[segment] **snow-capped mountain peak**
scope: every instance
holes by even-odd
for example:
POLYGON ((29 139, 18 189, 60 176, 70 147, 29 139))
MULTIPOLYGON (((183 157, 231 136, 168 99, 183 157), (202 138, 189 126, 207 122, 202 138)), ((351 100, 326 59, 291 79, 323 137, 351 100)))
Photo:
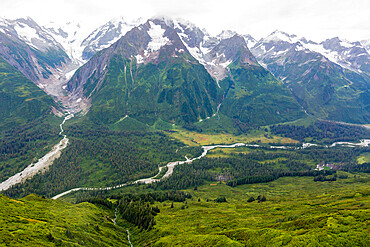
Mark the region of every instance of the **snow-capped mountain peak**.
POLYGON ((55 23, 51 22, 45 25, 44 28, 61 44, 65 51, 74 63, 81 65, 85 62, 82 58, 82 53, 83 49, 81 45, 82 41, 88 34, 89 30, 84 29, 80 23, 71 21, 66 23, 60 24, 55 23))
POLYGON ((150 28, 147 33, 148 33, 151 39, 151 40, 148 44, 147 48, 151 51, 155 51, 159 50, 162 46, 166 45, 169 41, 168 36, 167 38, 164 34, 166 30, 161 27, 161 25, 154 24, 151 20, 150 22, 149 20, 150 28))
POLYGON ((41 27, 30 17, 22 18, 13 20, 5 19, 0 18, 0 30, 4 33, 14 37, 18 38, 33 48, 45 52, 51 49, 57 49, 61 48, 59 44, 45 29, 41 27))
POLYGON ((250 49, 255 46, 255 45, 257 42, 258 41, 249 34, 246 35, 243 35, 243 37, 249 49, 250 49))
POLYGON ((360 73, 364 72, 369 74, 369 67, 368 67, 370 59, 369 54, 362 42, 352 42, 336 37, 326 40, 320 43, 309 41, 303 37, 299 39, 296 35, 292 35, 279 31, 275 31, 265 38, 261 39, 252 49, 254 55, 259 59, 262 65, 265 58, 279 57, 283 58, 288 52, 297 51, 295 52, 317 53, 321 54, 327 59, 347 69, 360 73))
POLYGON ((367 51, 370 55, 370 39, 368 40, 362 40, 360 43, 367 51))
POLYGON ((290 43, 295 43, 298 41, 299 41, 296 35, 289 35, 288 33, 277 30, 276 30, 270 34, 270 35, 265 38, 264 37, 264 42, 277 42, 282 41, 290 43))
POLYGON ((87 60, 92 56, 98 51, 108 47, 114 43, 120 38, 133 28, 143 23, 143 19, 141 18, 135 20, 131 22, 126 21, 123 17, 118 17, 120 18, 115 18, 98 28, 93 31, 87 38, 83 40, 81 46, 84 47, 82 54, 82 59, 87 60))
POLYGON ((230 30, 223 30, 218 36, 217 34, 217 38, 219 38, 221 40, 230 38, 238 34, 234 31, 230 30))

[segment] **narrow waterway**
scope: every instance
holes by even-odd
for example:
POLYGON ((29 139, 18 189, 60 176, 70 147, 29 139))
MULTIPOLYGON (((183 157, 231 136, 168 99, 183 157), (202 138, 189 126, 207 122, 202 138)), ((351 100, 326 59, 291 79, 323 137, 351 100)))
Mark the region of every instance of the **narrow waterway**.
POLYGON ((54 160, 60 157, 61 151, 67 147, 69 140, 66 135, 62 135, 64 131, 63 126, 65 122, 73 117, 73 114, 68 114, 60 125, 60 130, 59 135, 63 136, 62 140, 52 148, 52 150, 42 157, 36 163, 32 163, 25 168, 25 169, 18 173, 10 177, 4 181, 0 185, 0 192, 8 189, 12 186, 16 184, 24 182, 27 179, 31 178, 39 172, 43 172, 52 164, 54 160))
POLYGON ((55 196, 51 199, 57 199, 72 192, 82 190, 92 191, 97 190, 110 190, 124 187, 125 186, 134 184, 139 183, 149 184, 155 182, 161 181, 161 180, 171 176, 174 170, 175 166, 183 164, 187 164, 191 163, 196 160, 200 159, 207 155, 208 151, 217 148, 225 148, 248 147, 260 148, 281 149, 303 149, 315 146, 319 147, 330 148, 338 146, 355 147, 357 146, 362 147, 368 147, 370 144, 370 139, 365 139, 360 141, 360 143, 340 142, 336 142, 330 145, 322 145, 307 143, 303 143, 301 147, 281 146, 264 146, 256 144, 251 144, 239 143, 227 145, 222 145, 202 146, 203 151, 201 155, 192 159, 188 159, 186 156, 184 161, 179 161, 169 162, 166 166, 168 169, 164 176, 159 179, 154 179, 161 171, 164 167, 159 167, 159 171, 157 175, 153 176, 154 177, 140 179, 133 182, 130 182, 110 187, 83 187, 71 189, 55 196))

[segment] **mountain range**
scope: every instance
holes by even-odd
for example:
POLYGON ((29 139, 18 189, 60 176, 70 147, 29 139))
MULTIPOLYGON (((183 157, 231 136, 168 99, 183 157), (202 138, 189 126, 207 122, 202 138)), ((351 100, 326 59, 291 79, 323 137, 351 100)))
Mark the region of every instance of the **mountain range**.
POLYGON ((2 58, 48 94, 63 108, 75 113, 82 112, 91 120, 113 126, 127 117, 152 126, 157 120, 180 125, 198 123, 216 116, 244 125, 266 125, 296 120, 310 114, 318 118, 361 124, 370 122, 369 100, 370 68, 369 41, 350 42, 337 37, 318 43, 279 31, 257 41, 250 34, 240 34, 226 29, 215 36, 187 21, 161 17, 148 20, 139 19, 130 22, 122 18, 115 18, 89 34, 79 23, 69 22, 61 26, 51 23, 41 27, 29 17, 15 20, 0 19, 0 54, 2 58))
POLYGON ((0 242, 12 246, 30 245, 61 246, 79 245, 94 246, 194 246, 263 246, 267 245, 314 246, 367 246, 369 241, 366 218, 369 199, 368 186, 369 176, 370 100, 369 41, 350 42, 339 38, 332 38, 319 43, 279 31, 257 41, 250 35, 227 30, 212 36, 205 30, 185 20, 157 17, 147 20, 139 19, 132 21, 116 18, 90 32, 78 23, 40 25, 30 18, 12 20, 0 19, 0 223, 0 242))

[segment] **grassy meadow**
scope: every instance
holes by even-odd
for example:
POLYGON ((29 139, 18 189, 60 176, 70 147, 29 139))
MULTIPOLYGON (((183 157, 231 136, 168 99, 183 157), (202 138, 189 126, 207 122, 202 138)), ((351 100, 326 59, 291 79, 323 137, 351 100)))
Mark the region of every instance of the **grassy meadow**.
POLYGON ((0 195, 0 246, 129 246, 126 237, 126 231, 122 227, 113 225, 114 212, 101 208, 89 203, 72 204, 57 200, 46 199, 32 194, 28 196, 20 199, 13 199, 0 195))
POLYGON ((187 145, 192 146, 206 145, 221 144, 232 144, 240 142, 245 143, 277 143, 281 144, 292 143, 298 143, 298 141, 288 138, 269 134, 264 131, 260 130, 254 130, 247 134, 238 135, 234 135, 229 133, 211 134, 205 133, 200 133, 183 129, 176 129, 169 131, 165 131, 166 134, 171 137, 179 140, 187 145))
POLYGON ((152 231, 143 233, 135 233, 134 228, 131 239, 136 246, 150 245, 157 246, 286 246, 369 246, 370 194, 369 182, 370 176, 362 174, 352 175, 349 178, 332 182, 314 182, 312 177, 285 177, 269 183, 253 184, 238 186, 233 188, 221 183, 211 183, 198 187, 197 191, 187 190, 194 196, 184 203, 174 203, 174 208, 170 207, 171 202, 157 203, 161 211, 156 218, 157 225, 152 231), (264 202, 247 202, 250 197, 256 198, 260 195, 264 195, 268 199, 264 202), (222 203, 213 202, 217 197, 225 197, 228 202, 222 203))

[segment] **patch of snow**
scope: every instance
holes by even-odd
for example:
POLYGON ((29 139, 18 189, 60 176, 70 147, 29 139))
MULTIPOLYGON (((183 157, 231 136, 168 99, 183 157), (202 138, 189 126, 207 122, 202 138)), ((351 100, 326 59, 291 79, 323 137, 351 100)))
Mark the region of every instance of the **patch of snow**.
POLYGON ((298 38, 295 36, 291 35, 291 36, 286 33, 279 31, 274 31, 274 32, 270 34, 270 35, 265 38, 264 37, 264 42, 275 42, 284 41, 290 43, 294 43, 298 42, 298 38))
POLYGON ((319 44, 315 44, 309 43, 311 44, 304 44, 304 47, 310 50, 321 54, 331 61, 332 62, 333 62, 340 65, 339 61, 338 60, 339 57, 338 52, 334 51, 330 51, 324 48, 323 45, 319 44))
POLYGON ((135 56, 137 63, 138 64, 144 63, 144 57, 139 54, 135 56))
POLYGON ((162 29, 161 25, 157 25, 150 21, 149 23, 151 28, 148 30, 148 34, 151 38, 151 40, 148 44, 147 49, 151 51, 155 51, 159 50, 162 46, 166 45, 169 41, 169 39, 168 38, 164 36, 164 34, 166 30, 164 29, 162 29))
POLYGON ((301 45, 296 45, 295 47, 295 51, 303 51, 306 49, 301 45))
POLYGON ((262 44, 259 48, 261 49, 263 53, 266 53, 266 47, 263 45, 262 44))
POLYGON ((18 24, 14 26, 14 28, 16 31, 19 37, 23 40, 28 44, 37 49, 37 47, 32 43, 32 39, 39 39, 39 37, 36 30, 35 29, 25 25, 23 25, 18 24))
POLYGON ((350 48, 352 48, 354 45, 347 41, 340 41, 340 45, 343 47, 350 48))
POLYGON ((216 37, 220 39, 221 39, 221 40, 230 38, 236 35, 237 33, 234 31, 228 30, 224 30, 216 37))
POLYGON ((67 80, 71 79, 74 74, 77 70, 76 68, 75 70, 73 70, 65 74, 67 80))
POLYGON ((39 85, 38 83, 38 87, 42 89, 46 87, 48 85, 40 83, 39 85))
POLYGON ((225 68, 230 64, 232 63, 232 60, 229 60, 223 63, 219 63, 219 66, 223 67, 224 68, 225 68))
POLYGON ((274 47, 276 46, 272 46, 268 51, 265 52, 268 53, 276 48, 274 47))
POLYGON ((280 51, 274 53, 274 56, 279 56, 283 54, 284 54, 289 51, 289 47, 288 49, 280 51))
POLYGON ((188 50, 192 56, 202 64, 205 65, 207 64, 204 58, 205 53, 204 53, 197 47, 189 47, 186 42, 183 42, 188 50))
POLYGON ((212 50, 209 48, 207 48, 203 46, 203 41, 200 45, 200 50, 203 54, 207 54, 212 50))
POLYGON ((174 21, 174 27, 175 29, 179 29, 181 34, 184 34, 184 30, 181 26, 178 21, 174 21))

